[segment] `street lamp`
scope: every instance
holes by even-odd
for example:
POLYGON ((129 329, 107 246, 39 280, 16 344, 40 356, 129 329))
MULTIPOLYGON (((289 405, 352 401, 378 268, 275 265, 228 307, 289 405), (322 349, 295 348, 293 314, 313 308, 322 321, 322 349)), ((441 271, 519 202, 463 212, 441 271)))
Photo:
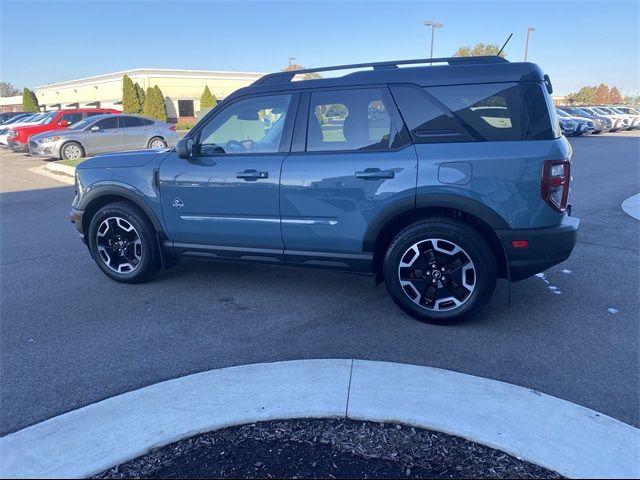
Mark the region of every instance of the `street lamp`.
POLYGON ((424 21, 424 25, 428 27, 432 27, 431 38, 430 58, 433 58, 433 52, 434 36, 434 32, 436 28, 440 28, 443 27, 443 24, 434 21, 428 20, 424 21))
POLYGON ((289 57, 289 67, 291 67, 293 63, 296 59, 296 57, 289 57))
POLYGON ((535 28, 533 27, 528 27, 527 32, 526 42, 525 49, 524 60, 526 63, 527 59, 528 52, 529 38, 530 32, 535 31, 535 28))

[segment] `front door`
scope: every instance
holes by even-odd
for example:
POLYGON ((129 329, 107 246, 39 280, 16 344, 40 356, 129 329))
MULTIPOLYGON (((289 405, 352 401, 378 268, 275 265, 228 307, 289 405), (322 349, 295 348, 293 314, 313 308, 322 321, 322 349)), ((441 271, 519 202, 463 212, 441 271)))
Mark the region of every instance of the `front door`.
POLYGON ((364 270, 370 269, 371 254, 364 250, 364 238, 368 227, 377 216, 392 205, 413 206, 416 186, 417 160, 414 148, 409 144, 407 135, 387 87, 354 89, 318 90, 304 95, 299 111, 292 152, 284 161, 281 177, 281 211, 286 262, 364 270))
POLYGON ((160 165, 161 202, 169 236, 177 250, 220 257, 259 258, 269 261, 283 259, 283 246, 280 225, 279 198, 280 167, 290 148, 292 125, 297 106, 298 94, 278 94, 243 97, 229 104, 190 134, 194 141, 193 156, 188 160, 178 158, 174 152, 160 165))
POLYGON ((123 149, 122 131, 119 127, 117 115, 113 115, 98 121, 87 131, 85 146, 86 154, 93 154, 118 151, 123 149))

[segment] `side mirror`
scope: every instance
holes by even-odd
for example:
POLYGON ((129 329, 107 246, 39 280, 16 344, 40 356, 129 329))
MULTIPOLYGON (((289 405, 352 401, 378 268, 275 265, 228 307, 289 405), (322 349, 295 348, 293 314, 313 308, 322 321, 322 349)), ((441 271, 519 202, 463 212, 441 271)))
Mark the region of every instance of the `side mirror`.
POLYGON ((99 131, 101 129, 97 126, 95 125, 93 126, 89 129, 93 132, 99 131))
POLYGON ((192 157, 193 151, 193 146, 194 142, 192 138, 186 138, 181 139, 177 142, 176 147, 176 151, 179 158, 184 159, 188 159, 192 157))
POLYGON ((69 126, 69 122, 66 120, 60 120, 62 121, 58 122, 58 125, 62 127, 67 127, 69 126))

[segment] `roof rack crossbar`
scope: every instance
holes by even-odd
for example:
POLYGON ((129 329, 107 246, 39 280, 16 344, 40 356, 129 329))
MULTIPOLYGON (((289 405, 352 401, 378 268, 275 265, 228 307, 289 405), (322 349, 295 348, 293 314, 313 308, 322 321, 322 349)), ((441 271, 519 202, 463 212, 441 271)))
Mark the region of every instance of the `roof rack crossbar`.
POLYGON ((394 69, 401 65, 422 64, 445 63, 452 65, 479 64, 490 63, 508 63, 508 60, 498 56, 472 56, 470 57, 446 57, 426 59, 416 59, 382 62, 377 62, 353 64, 324 67, 287 71, 273 73, 265 75, 254 82, 253 85, 290 82, 297 75, 312 73, 363 68, 370 67, 376 70, 394 69))

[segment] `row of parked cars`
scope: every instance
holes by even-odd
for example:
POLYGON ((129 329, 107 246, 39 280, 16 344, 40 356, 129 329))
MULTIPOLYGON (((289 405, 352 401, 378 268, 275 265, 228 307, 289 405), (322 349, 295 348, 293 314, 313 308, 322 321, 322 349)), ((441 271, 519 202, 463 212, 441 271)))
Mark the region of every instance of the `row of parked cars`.
POLYGON ((605 132, 612 132, 636 129, 640 128, 640 108, 628 106, 583 106, 579 107, 567 106, 556 107, 562 132, 566 136, 578 136, 584 134, 597 134, 605 132))
POLYGON ((113 109, 92 108, 54 111, 38 113, 16 113, 8 118, 0 118, 0 145, 15 151, 27 152, 35 156, 64 159, 76 159, 95 154, 146 148, 157 149, 175 145, 178 139, 175 125, 162 122, 137 115, 125 114, 113 109))

